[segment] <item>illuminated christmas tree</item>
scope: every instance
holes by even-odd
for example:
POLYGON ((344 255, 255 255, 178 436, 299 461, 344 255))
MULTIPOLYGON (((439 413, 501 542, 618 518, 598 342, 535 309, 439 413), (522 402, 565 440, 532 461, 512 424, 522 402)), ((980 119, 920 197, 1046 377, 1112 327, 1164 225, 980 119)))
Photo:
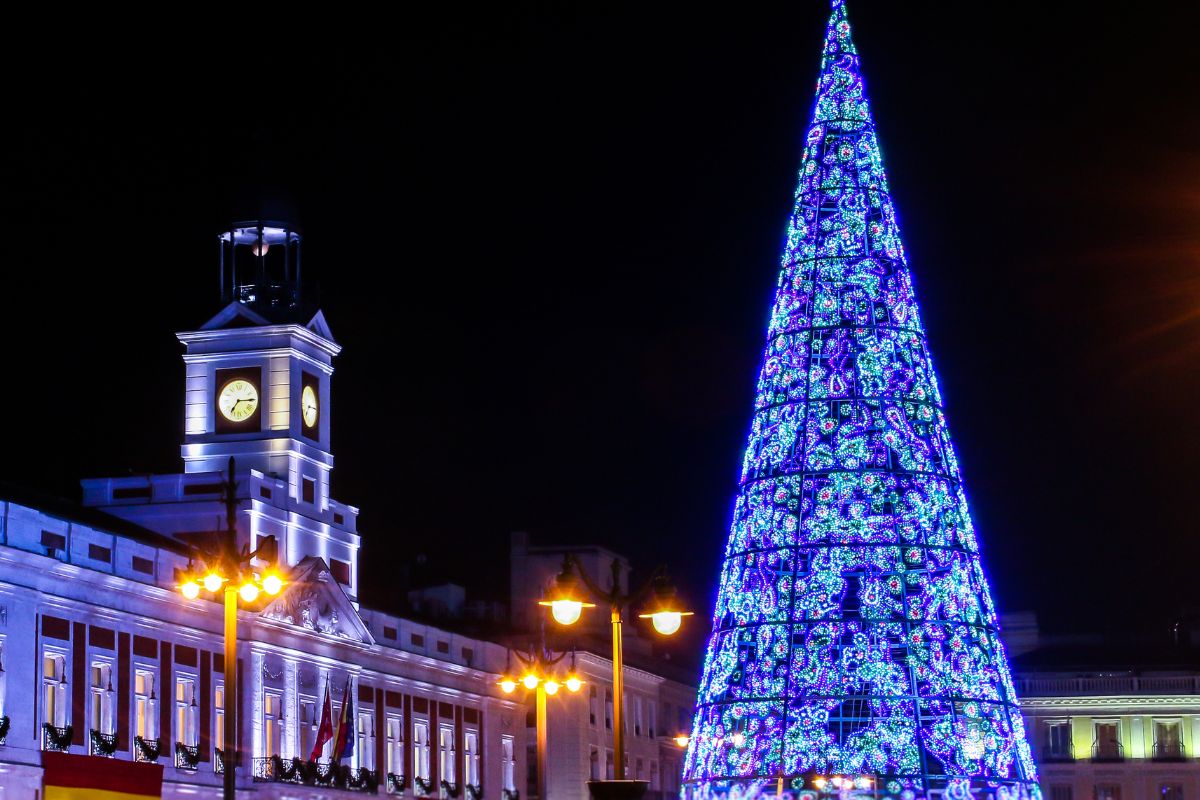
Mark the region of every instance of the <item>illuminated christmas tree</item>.
POLYGON ((844 4, 835 0, 825 39, 821 72, 757 388, 755 410, 721 577, 685 773, 691 795, 703 797, 774 795, 781 779, 787 793, 812 790, 845 793, 855 778, 854 793, 909 797, 944 791, 948 797, 1038 795, 1037 779, 997 625, 889 192, 844 4))

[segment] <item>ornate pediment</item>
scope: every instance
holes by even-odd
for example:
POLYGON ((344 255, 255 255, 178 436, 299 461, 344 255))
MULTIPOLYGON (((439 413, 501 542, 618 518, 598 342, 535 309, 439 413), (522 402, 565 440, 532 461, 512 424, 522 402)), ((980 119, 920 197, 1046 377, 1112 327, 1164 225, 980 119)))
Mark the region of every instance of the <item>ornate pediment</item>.
POLYGON ((324 635, 370 644, 374 643, 373 638, 351 602, 330 572, 328 566, 321 558, 310 556, 301 561, 293 570, 284 591, 261 611, 262 618, 291 625, 324 635))

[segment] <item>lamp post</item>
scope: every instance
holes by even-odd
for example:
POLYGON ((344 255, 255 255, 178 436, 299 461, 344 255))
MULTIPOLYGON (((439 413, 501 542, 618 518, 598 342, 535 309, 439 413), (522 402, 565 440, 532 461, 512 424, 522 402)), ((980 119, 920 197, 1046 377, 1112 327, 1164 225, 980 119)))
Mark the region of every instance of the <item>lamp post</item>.
POLYGON ((536 714, 536 777, 538 800, 547 800, 548 750, 548 724, 547 697, 555 695, 564 687, 571 693, 579 692, 583 683, 576 672, 574 651, 571 652, 571 666, 565 678, 560 679, 556 667, 567 656, 566 652, 555 654, 546 645, 543 625, 540 641, 536 647, 532 644, 527 652, 509 650, 510 662, 499 682, 501 689, 507 694, 514 692, 518 685, 535 692, 536 714), (518 681, 511 669, 511 656, 516 657, 522 675, 518 681))
POLYGON ((274 536, 264 537, 259 547, 251 553, 246 546, 239 552, 236 542, 236 484, 234 480, 234 459, 230 457, 228 475, 222 486, 226 511, 226 530, 208 547, 194 547, 186 571, 179 576, 179 590, 186 599, 195 600, 201 595, 202 590, 214 598, 223 595, 224 611, 224 713, 222 767, 223 765, 223 800, 234 800, 237 757, 237 712, 238 708, 237 641, 237 614, 239 597, 247 604, 256 602, 261 592, 276 596, 285 583, 273 567, 261 574, 253 569, 252 560, 259 559, 273 564, 277 561, 278 547, 274 536))
POLYGON ((554 621, 564 625, 574 624, 580 617, 583 609, 597 605, 587 600, 588 596, 609 606, 612 630, 614 781, 589 781, 589 788, 596 800, 608 798, 640 798, 647 786, 646 781, 627 781, 625 775, 625 736, 623 715, 623 609, 649 598, 650 602, 645 612, 638 614, 639 618, 650 619, 656 631, 663 635, 672 635, 680 629, 683 616, 690 616, 693 612, 681 610, 665 567, 657 568, 646 583, 636 591, 624 594, 620 590, 621 565, 618 559, 613 560, 611 570, 612 589, 606 591, 592 578, 576 556, 568 553, 564 558, 562 570, 555 580, 548 597, 538 604, 550 607, 554 621), (587 594, 579 586, 580 579, 587 594))

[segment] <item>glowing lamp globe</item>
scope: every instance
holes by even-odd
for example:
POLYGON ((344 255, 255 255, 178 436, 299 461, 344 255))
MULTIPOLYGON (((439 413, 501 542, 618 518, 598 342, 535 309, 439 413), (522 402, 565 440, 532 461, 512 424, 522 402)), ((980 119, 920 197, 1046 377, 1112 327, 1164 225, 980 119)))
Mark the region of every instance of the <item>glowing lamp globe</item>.
POLYGON ((555 695, 558 691, 561 685, 556 681, 552 679, 545 681, 544 688, 547 695, 555 695))
POLYGON ((580 691, 583 681, 575 675, 573 674, 566 679, 565 684, 568 690, 573 693, 580 691))
POLYGON ((199 595, 201 588, 199 584, 194 580, 189 580, 180 585, 180 590, 184 597, 190 600, 196 599, 199 595))
POLYGON ((224 582, 220 575, 214 572, 211 572, 205 575, 202 582, 205 590, 211 593, 215 593, 219 590, 224 582))
POLYGON ((260 590, 254 583, 247 583, 240 588, 239 593, 242 599, 248 603, 253 602, 257 599, 260 590))
POLYGON ((517 682, 510 677, 504 677, 499 683, 500 687, 505 694, 511 694, 517 688, 517 682))
POLYGON ((551 603, 551 613, 557 623, 564 625, 570 625, 576 622, 580 618, 583 606, 582 602, 571 600, 556 600, 551 603))
POLYGON ((522 680, 523 685, 528 689, 531 690, 535 689, 540 681, 537 675, 530 673, 525 676, 522 680))
POLYGON ((652 624, 656 631, 663 635, 672 635, 680 629, 682 622, 682 612, 663 611, 651 615, 652 624))
POLYGON ((269 595, 275 596, 281 591, 283 584, 282 579, 275 573, 268 573, 262 582, 263 590, 269 595))
POLYGON ((686 734, 680 734, 674 737, 674 741, 678 747, 682 748, 686 748, 690 741, 690 736, 686 734))

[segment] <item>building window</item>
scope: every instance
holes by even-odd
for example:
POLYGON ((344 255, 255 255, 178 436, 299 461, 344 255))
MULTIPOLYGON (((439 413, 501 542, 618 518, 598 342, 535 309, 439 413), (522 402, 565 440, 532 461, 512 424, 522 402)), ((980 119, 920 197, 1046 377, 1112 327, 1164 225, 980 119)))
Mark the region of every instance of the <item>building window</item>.
POLYGON ((606 750, 606 759, 605 778, 608 780, 613 780, 615 775, 614 766, 614 758, 612 750, 606 750))
POLYGON ((438 641, 436 644, 436 651, 441 654, 449 654, 449 643, 444 641, 438 641))
POLYGON ((282 697, 278 694, 266 692, 263 699, 263 747, 262 756, 270 756, 281 755, 282 723, 281 717, 282 705, 282 697))
POLYGON ((597 689, 595 685, 591 685, 589 688, 589 723, 591 726, 595 726, 597 721, 597 706, 598 702, 597 689))
POLYGON ((605 729, 612 729, 613 699, 612 688, 606 688, 605 693, 605 729))
POLYGON ((90 671, 90 728, 100 735, 112 735, 115 729, 113 714, 113 705, 114 691, 111 679, 112 665, 107 662, 93 662, 90 671))
POLYGON ((1178 783, 1168 783, 1160 785, 1160 800, 1184 800, 1184 792, 1183 785, 1178 783))
POLYGON ((644 763, 642 758, 637 758, 635 762, 636 768, 636 780, 644 780, 644 763))
POLYGON ((224 749, 224 695, 223 684, 217 683, 214 689, 214 727, 213 736, 214 746, 219 749, 224 749))
POLYGON ((1066 720, 1046 721, 1046 750, 1043 756, 1044 760, 1051 761, 1068 761, 1074 759, 1071 723, 1066 720))
POLYGON ((111 549, 109 548, 94 544, 89 544, 88 550, 90 559, 107 563, 111 563, 111 549))
POLYGON ((181 676, 176 678, 175 699, 175 713, 176 741, 190 747, 197 746, 198 742, 196 691, 195 678, 181 676))
POLYGON ((143 557, 133 556, 131 562, 132 569, 143 574, 152 575, 154 572, 154 563, 151 559, 141 558, 143 557))
POLYGON ((649 738, 654 739, 657 731, 656 726, 656 721, 657 704, 651 701, 648 706, 648 713, 649 717, 648 722, 648 734, 649 738))
POLYGON ((359 712, 357 720, 357 740, 356 754, 358 758, 360 767, 373 771, 375 767, 374 760, 374 745, 375 735, 373 714, 369 712, 359 712))
POLYGON ((45 723, 61 728, 68 724, 68 689, 65 656, 51 652, 45 652, 43 659, 43 688, 45 723))
MULTIPOLYGON (((66 539, 64 535, 42 530, 40 539, 41 545, 49 550, 58 551, 64 551, 66 548, 66 539)), ((48 555, 54 555, 54 553, 48 553, 48 555)))
POLYGON ((383 626, 383 635, 385 639, 394 640, 397 638, 397 628, 389 626, 383 626))
POLYGON ((338 525, 344 525, 344 515, 340 513, 335 512, 333 515, 334 523, 338 525))
POLYGON ((429 726, 427 721, 418 720, 414 722, 413 737, 413 760, 414 778, 419 778, 428 781, 430 777, 430 759, 429 726))
POLYGON ((516 790, 515 781, 514 740, 512 736, 504 735, 501 737, 502 751, 502 761, 501 765, 502 769, 502 788, 511 792, 516 790))
POLYGON ((264 486, 260 486, 260 497, 268 500, 272 499, 272 490, 264 486))
POLYGON ((417 647, 424 647, 424 636, 419 634, 414 633, 410 635, 410 642, 412 646, 417 647))
POLYGON ((302 501, 311 504, 315 503, 315 481, 310 478, 302 478, 302 501))
POLYGON ((478 739, 479 735, 477 731, 467 730, 464 737, 465 759, 465 781, 468 786, 480 786, 479 762, 480 758, 478 739))
POLYGON ((1094 800, 1121 800, 1121 788, 1119 784, 1096 784, 1094 794, 1094 800))
MULTIPOLYGON (((634 732, 637 737, 642 736, 644 730, 643 711, 643 699, 639 696, 634 696, 635 716, 634 732)), ((641 776, 637 777, 640 781, 641 776)))
POLYGON ((337 559, 330 559, 330 571, 335 580, 342 585, 349 585, 351 582, 351 570, 348 562, 337 559))
POLYGON ((1058 784, 1050 786, 1050 796, 1049 800, 1073 800, 1073 789, 1071 785, 1058 784))
POLYGON ((319 722, 317 715, 315 698, 309 697, 300 697, 298 704, 299 721, 298 740, 299 747, 296 755, 303 759, 308 759, 315 744, 319 722))
POLYGON ((1154 743, 1153 757, 1159 759, 1183 759, 1185 755, 1181 737, 1181 722, 1177 720, 1155 720, 1154 725, 1155 738, 1154 743))
POLYGON ((146 669, 136 669, 135 676, 134 706, 135 710, 135 728, 134 735, 148 741, 156 738, 156 701, 154 684, 155 680, 154 671, 146 669))
POLYGON ((454 746, 454 729, 452 725, 439 725, 439 777, 452 786, 457 786, 457 778, 455 770, 456 754, 454 746))
POLYGON ((590 768, 589 775, 591 780, 600 780, 600 775, 599 752, 598 748, 593 746, 590 750, 590 768))
POLYGON ((388 716, 386 720, 386 767, 388 773, 399 776, 403 774, 403 753, 404 743, 402 734, 403 730, 401 719, 397 716, 388 716))
POLYGON ((1123 749, 1120 739, 1119 721, 1113 720, 1098 721, 1094 721, 1094 740, 1092 758, 1096 760, 1112 761, 1124 759, 1123 749))
POLYGON ((656 791, 659 789, 660 780, 657 761, 652 760, 650 763, 650 773, 649 777, 650 783, 650 789, 656 791))

